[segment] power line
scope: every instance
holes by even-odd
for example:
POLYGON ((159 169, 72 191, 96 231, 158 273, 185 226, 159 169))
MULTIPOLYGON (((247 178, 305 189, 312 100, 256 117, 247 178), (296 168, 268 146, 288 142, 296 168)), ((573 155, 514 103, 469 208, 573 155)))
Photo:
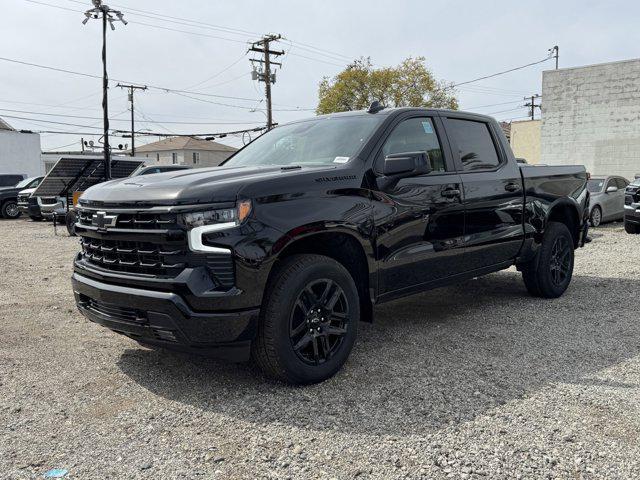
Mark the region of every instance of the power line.
MULTIPOLYGON (((196 20, 177 17, 128 7, 120 4, 118 7, 127 10, 132 15, 144 16, 144 17, 161 21, 177 23, 177 24, 199 28, 204 28, 236 35, 242 35, 257 36, 261 35, 260 33, 213 24, 196 20)), ((286 42, 306 51, 331 58, 342 60, 352 60, 350 56, 314 46, 309 44, 288 39, 282 39, 286 42)), ((69 0, 69 1, 82 4, 83 2, 79 0, 69 0)))
POLYGON ((521 110, 522 108, 526 108, 523 106, 521 106, 519 107, 506 110, 497 111, 495 112, 491 112, 484 115, 496 115, 502 113, 506 113, 508 112, 521 110))
POLYGON ((496 106, 507 105, 521 102, 521 100, 517 100, 515 101, 504 102, 485 105, 470 107, 465 107, 465 110, 475 110, 475 109, 491 107, 496 106))
MULTIPOLYGON (((129 23, 176 32, 238 43, 247 44, 247 41, 203 33, 179 29, 160 25, 156 25, 138 21, 131 20, 129 23)), ((199 28, 205 28, 201 25, 212 25, 201 22, 190 20, 185 20, 192 23, 175 22, 175 19, 182 20, 175 17, 165 16, 148 12, 144 12, 155 16, 144 15, 137 13, 132 13, 129 15, 134 15, 141 16, 161 21, 169 21, 158 17, 162 17, 174 19, 173 23, 199 28)), ((296 47, 309 51, 312 53, 336 60, 340 60, 340 58, 335 58, 332 54, 322 53, 321 48, 313 47, 316 51, 311 50, 302 46, 307 44, 297 43, 296 47)), ((79 10, 53 5, 35 0, 25 0, 25 1, 36 4, 73 12, 80 12, 79 10)), ((291 55, 310 60, 342 67, 343 65, 330 62, 320 59, 302 55, 293 52, 291 55)), ((238 35, 239 33, 223 30, 219 27, 208 26, 207 28, 211 28, 229 33, 238 35)), ((127 7, 119 7, 136 12, 142 12, 142 10, 131 9, 127 7)), ((84 3, 76 0, 68 0, 77 3, 84 3)), ((344 55, 345 59, 351 58, 344 55)), ((256 32, 250 35, 258 35, 256 32)), ((247 31, 246 34, 251 34, 247 31)))
MULTIPOLYGON (((63 73, 87 77, 97 79, 101 79, 102 77, 98 75, 91 74, 65 69, 29 62, 19 60, 5 57, 0 57, 0 61, 3 61, 20 64, 33 67, 51 70, 63 73)), ((231 99, 249 101, 256 101, 256 99, 241 97, 218 95, 199 92, 194 92, 186 90, 180 90, 154 85, 148 85, 148 88, 159 90, 168 93, 183 93, 210 97, 231 99)), ((110 82, 127 82, 127 80, 117 79, 111 78, 110 82)), ((234 105, 226 105, 229 106, 236 106, 234 105)))
POLYGON ((185 90, 189 90, 206 83, 216 78, 233 67, 245 58, 246 54, 247 53, 243 53, 239 58, 229 65, 215 74, 209 77, 204 80, 192 85, 185 87, 185 90))
POLYGON ((541 60, 533 62, 528 64, 513 68, 493 74, 462 82, 455 84, 450 85, 449 88, 453 88, 486 79, 491 78, 508 73, 529 67, 538 64, 545 62, 555 57, 549 56, 541 60))

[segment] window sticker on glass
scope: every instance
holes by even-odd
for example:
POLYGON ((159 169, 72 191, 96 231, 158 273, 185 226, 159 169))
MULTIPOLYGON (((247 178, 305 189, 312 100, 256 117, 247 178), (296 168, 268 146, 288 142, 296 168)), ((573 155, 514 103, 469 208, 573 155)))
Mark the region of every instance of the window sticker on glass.
POLYGON ((350 157, 340 156, 336 156, 333 162, 334 163, 346 163, 348 162, 350 157))
POLYGON ((433 130, 431 123, 428 121, 424 121, 422 122, 421 122, 425 133, 428 134, 432 134, 434 133, 433 130))

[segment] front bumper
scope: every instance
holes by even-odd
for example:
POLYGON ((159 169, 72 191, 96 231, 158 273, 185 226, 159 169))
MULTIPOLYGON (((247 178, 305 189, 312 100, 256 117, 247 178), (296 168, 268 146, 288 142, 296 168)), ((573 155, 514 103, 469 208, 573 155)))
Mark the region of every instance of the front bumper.
POLYGON ((640 224, 640 204, 636 203, 631 205, 625 205, 624 210, 624 221, 636 224, 640 224))
POLYGON ((251 340, 254 339, 259 309, 225 312, 198 312, 189 307, 180 295, 172 292, 141 289, 101 282, 76 273, 71 277, 77 305, 81 313, 91 321, 131 338, 143 344, 160 346, 172 349, 220 357, 233 361, 248 361, 251 340))

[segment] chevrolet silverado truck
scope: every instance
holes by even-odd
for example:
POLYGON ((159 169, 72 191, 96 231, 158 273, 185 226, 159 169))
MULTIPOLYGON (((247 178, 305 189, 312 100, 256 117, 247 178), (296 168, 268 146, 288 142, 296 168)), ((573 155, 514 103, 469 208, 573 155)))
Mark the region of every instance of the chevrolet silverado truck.
POLYGON ((78 308, 88 319, 153 348, 162 347, 255 361, 268 376, 299 385, 327 380, 343 366, 354 344, 359 321, 373 321, 374 305, 515 266, 522 272, 525 288, 533 295, 552 299, 563 294, 571 282, 575 249, 584 245, 588 226, 587 175, 583 166, 531 166, 518 164, 498 123, 490 117, 456 111, 411 108, 387 109, 375 104, 369 110, 320 116, 275 127, 237 152, 221 166, 110 181, 87 189, 79 200, 77 232, 81 237, 81 250, 75 259, 72 283, 78 308))

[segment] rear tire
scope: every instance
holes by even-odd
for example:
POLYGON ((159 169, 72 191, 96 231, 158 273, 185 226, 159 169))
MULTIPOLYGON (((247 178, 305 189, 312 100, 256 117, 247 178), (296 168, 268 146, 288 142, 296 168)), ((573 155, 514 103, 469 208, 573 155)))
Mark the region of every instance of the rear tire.
POLYGON ((567 289, 571 281, 574 264, 574 252, 573 237, 565 224, 557 222, 549 222, 546 229, 542 243, 534 259, 523 268, 523 279, 526 287, 531 295, 546 298, 556 298, 561 296, 567 289))
POLYGON ((16 201, 12 200, 8 200, 2 204, 2 206, 0 209, 0 214, 3 218, 8 219, 16 219, 20 217, 21 213, 19 209, 16 201))
POLYGON ((592 227, 598 227, 602 222, 602 211, 600 207, 599 206, 595 206, 592 210, 590 216, 590 222, 592 227))
POLYGON ((261 310, 257 336, 252 345, 252 359, 267 376, 292 384, 309 384, 323 381, 331 377, 342 367, 349 355, 355 341, 360 314, 358 292, 352 277, 343 265, 328 257, 317 255, 295 255, 286 259, 270 279, 261 310))
POLYGON ((625 220, 624 225, 624 226, 626 233, 631 234, 639 234, 640 232, 640 225, 635 224, 625 220))

